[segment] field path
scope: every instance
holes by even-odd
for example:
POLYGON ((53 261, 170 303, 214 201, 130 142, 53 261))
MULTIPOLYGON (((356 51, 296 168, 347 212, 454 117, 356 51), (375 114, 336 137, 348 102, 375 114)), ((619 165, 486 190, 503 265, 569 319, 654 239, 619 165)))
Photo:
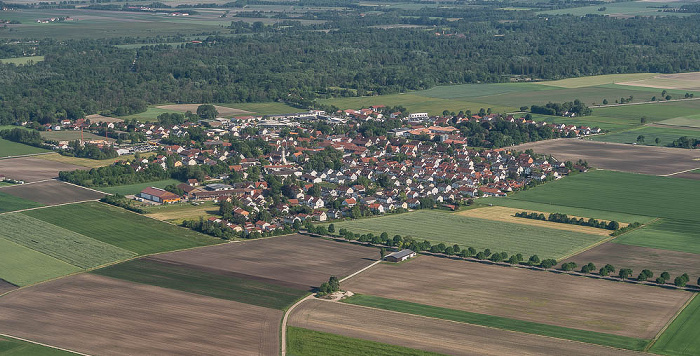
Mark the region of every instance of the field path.
MULTIPOLYGON (((314 295, 312 294, 300 300, 293 305, 287 309, 283 317, 281 325, 281 355, 286 356, 286 330, 288 318, 293 309, 305 301, 308 300, 314 299, 314 295)), ((347 276, 340 280, 340 283, 376 265, 382 261, 378 260, 373 263, 347 276)))

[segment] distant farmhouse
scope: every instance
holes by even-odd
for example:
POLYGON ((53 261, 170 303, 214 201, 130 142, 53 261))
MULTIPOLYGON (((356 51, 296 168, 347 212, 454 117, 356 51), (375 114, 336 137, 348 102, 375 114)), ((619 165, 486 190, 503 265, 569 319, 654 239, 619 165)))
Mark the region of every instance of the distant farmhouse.
POLYGON ((416 256, 416 252, 413 251, 409 249, 405 249, 392 253, 385 256, 385 260, 391 262, 401 262, 407 260, 416 256))

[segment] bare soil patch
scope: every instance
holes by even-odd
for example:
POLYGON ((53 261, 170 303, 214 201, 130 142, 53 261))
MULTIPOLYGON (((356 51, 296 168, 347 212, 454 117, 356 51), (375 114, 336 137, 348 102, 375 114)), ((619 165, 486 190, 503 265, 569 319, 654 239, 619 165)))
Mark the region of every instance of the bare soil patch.
POLYGON ((92 114, 94 115, 89 115, 85 117, 88 120, 93 123, 105 123, 103 122, 112 123, 123 122, 124 120, 122 119, 110 117, 105 116, 97 114, 92 114))
POLYGON ((162 288, 132 283, 106 277, 88 274, 73 276, 11 293, 0 299, 0 332, 89 354, 102 355, 216 355, 230 354, 234 350, 237 355, 277 355, 279 348, 279 321, 283 315, 281 311, 162 288))
POLYGON ((289 318, 289 325, 324 332, 362 339, 452 355, 631 355, 636 353, 606 347, 490 328, 393 312, 334 302, 315 300, 307 300, 294 309, 289 318))
POLYGON ((412 261, 397 265, 381 264, 345 282, 343 288, 358 293, 403 300, 418 303, 553 325, 638 338, 652 338, 690 297, 692 293, 649 286, 628 284, 545 272, 468 262, 428 256, 422 256, 412 261))
POLYGON ((70 171, 78 169, 85 169, 85 167, 58 162, 44 160, 36 158, 14 158, 10 159, 4 159, 0 160, 0 174, 3 174, 9 178, 23 180, 26 182, 34 182, 58 177, 58 171, 70 171))
POLYGON ((77 202, 89 200, 94 200, 102 198, 104 194, 55 180, 50 180, 43 182, 11 186, 2 189, 2 192, 22 198, 44 204, 49 205, 77 202))
POLYGON ((700 72, 692 72, 688 73, 664 74, 658 75, 653 78, 635 81, 621 82, 616 84, 643 87, 647 87, 663 89, 675 89, 696 90, 700 90, 700 72))
POLYGON ((669 272, 673 278, 684 273, 694 276, 700 275, 700 260, 697 254, 621 244, 609 242, 596 247, 565 260, 576 262, 579 266, 592 262, 597 266, 603 267, 606 264, 611 264, 617 268, 628 268, 632 269, 634 273, 634 277, 644 269, 648 269, 654 272, 654 278, 659 276, 664 271, 669 272))
POLYGON ((530 148, 539 153, 550 154, 560 161, 584 159, 594 167, 609 170, 656 175, 662 176, 700 167, 700 162, 696 160, 700 157, 700 151, 696 150, 623 144, 599 142, 579 139, 557 139, 528 143, 514 147, 514 149, 523 151, 530 148))
POLYGON ((342 278, 369 265, 379 258, 379 249, 320 239, 298 234, 273 238, 232 243, 158 255, 151 257, 158 260, 181 263, 239 273, 311 287, 317 287, 332 275, 342 278))
MULTIPOLYGON (((157 106, 158 108, 163 109, 184 112, 190 111, 196 113, 198 107, 202 104, 175 104, 171 105, 167 105, 157 106)), ((250 114, 253 112, 238 109, 221 106, 215 105, 215 107, 218 112, 220 116, 229 117, 246 114, 250 114)))
MULTIPOLYGON (((607 236, 612 232, 609 230, 601 229, 592 227, 546 221, 515 217, 513 214, 524 211, 533 212, 535 211, 496 206, 491 207, 487 207, 462 211, 457 213, 457 215, 490 220, 507 222, 533 226, 537 226, 566 231, 572 231, 597 235, 607 236)), ((543 213, 546 217, 549 213, 543 213)), ((575 216, 569 216, 573 218, 575 216)))

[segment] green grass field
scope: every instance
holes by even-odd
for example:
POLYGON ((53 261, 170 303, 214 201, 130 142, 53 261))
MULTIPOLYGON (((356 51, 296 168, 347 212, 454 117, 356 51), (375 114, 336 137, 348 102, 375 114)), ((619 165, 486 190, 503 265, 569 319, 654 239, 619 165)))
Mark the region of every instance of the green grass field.
POLYGON ((641 144, 654 146, 667 146, 680 137, 685 136, 692 138, 700 138, 700 130, 681 129, 670 127, 655 127, 646 126, 624 131, 602 135, 593 136, 591 140, 603 142, 626 143, 637 143, 638 136, 644 136, 644 141, 639 143, 641 144), (657 145, 655 141, 657 137, 659 140, 659 144, 657 145))
POLYGON ((157 221, 123 209, 96 202, 89 202, 28 211, 24 213, 30 216, 121 248, 139 254, 148 254, 215 244, 222 241, 184 228, 157 221))
MULTIPOLYGON (((669 12, 659 12, 660 9, 651 7, 652 6, 659 6, 660 4, 652 2, 636 1, 631 2, 615 3, 608 3, 582 7, 579 7, 541 12, 541 14, 555 15, 570 14, 576 16, 584 16, 590 14, 628 17, 629 16, 689 16, 689 13, 669 12), (601 7, 605 7, 605 11, 598 11, 601 7)), ((672 8, 679 8, 681 5, 689 2, 674 2, 672 3, 666 3, 672 8)))
POLYGON ((566 88, 577 88, 603 85, 607 84, 648 79, 652 78, 658 74, 654 73, 631 73, 629 74, 616 74, 592 76, 573 78, 569 78, 560 80, 541 82, 541 84, 557 87, 566 88))
POLYGON ((502 329, 590 343, 633 350, 643 350, 649 340, 614 335, 531 322, 488 315, 431 306, 409 302, 367 295, 356 295, 344 300, 346 303, 429 317, 502 329))
POLYGON ((391 236, 398 234, 405 236, 410 236, 420 240, 425 239, 436 243, 441 242, 448 244, 458 244, 462 247, 470 246, 480 250, 488 248, 494 251, 505 251, 511 254, 520 253, 527 256, 535 254, 549 258, 558 258, 568 255, 602 240, 605 236, 558 230, 528 225, 487 220, 428 210, 414 212, 381 217, 339 222, 335 223, 336 229, 345 228, 355 233, 370 233, 379 234, 385 231, 391 236))
POLYGON ((59 131, 40 131, 41 137, 48 140, 61 141, 67 141, 80 140, 82 135, 83 140, 101 140, 116 141, 111 138, 107 138, 88 132, 84 132, 72 130, 61 130, 59 131))
POLYGON ((30 56, 26 57, 8 58, 0 59, 0 63, 5 64, 25 65, 30 64, 34 64, 40 62, 44 60, 44 56, 30 56))
POLYGON ((121 195, 138 194, 142 190, 148 187, 152 187, 163 188, 168 185, 172 184, 176 185, 181 183, 180 181, 173 179, 166 179, 168 180, 155 181, 151 182, 109 187, 96 187, 95 189, 108 193, 113 194, 123 194, 121 195))
POLYGON ((700 239, 698 239, 698 231, 700 231, 700 222, 671 220, 663 219, 652 224, 623 235, 612 242, 623 244, 646 247, 700 254, 700 239))
POLYGON ((0 139, 0 157, 6 157, 22 155, 48 152, 50 151, 40 148, 36 147, 18 143, 8 140, 0 139))
POLYGON ((686 101, 659 102, 644 104, 613 106, 593 109, 593 115, 606 118, 614 119, 629 123, 640 124, 641 117, 646 117, 648 123, 657 122, 669 119, 697 115, 700 110, 700 100, 690 100, 686 101))
POLYGON ((293 327, 287 327, 287 351, 289 355, 298 356, 324 356, 328 355, 341 356, 369 355, 378 356, 393 356, 397 355, 408 356, 437 356, 441 354, 412 349, 404 347, 370 341, 359 339, 301 328, 293 327))
POLYGON ((118 248, 114 246, 28 216, 20 213, 0 215, 0 224, 3 228, 0 232, 1 237, 31 249, 45 254, 75 266, 82 268, 96 267, 114 261, 126 259, 135 256, 135 253, 118 248))
POLYGON ((80 271, 80 268, 76 267, 57 259, 12 242, 0 237, 0 278, 19 286, 24 286, 80 271))
POLYGON ((19 210, 33 208, 42 206, 42 204, 24 199, 11 195, 4 193, 0 190, 0 213, 9 212, 19 210))
POLYGON ((700 299, 696 296, 669 326, 650 349, 649 351, 657 354, 673 356, 694 356, 700 354, 700 299))
POLYGON ((77 355, 77 354, 48 347, 4 336, 0 336, 0 355, 5 356, 64 356, 77 355))
POLYGON ((308 291, 300 290, 227 275, 217 274, 168 263, 164 263, 148 260, 133 260, 124 263, 93 271, 93 273, 120 279, 214 297, 270 308, 284 310, 308 294, 308 291))

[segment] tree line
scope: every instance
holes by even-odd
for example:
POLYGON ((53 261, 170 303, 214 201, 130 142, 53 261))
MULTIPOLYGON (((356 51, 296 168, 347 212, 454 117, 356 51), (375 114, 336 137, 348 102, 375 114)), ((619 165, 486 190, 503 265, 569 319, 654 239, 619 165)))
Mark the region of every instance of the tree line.
POLYGON ((614 231, 620 229, 620 225, 615 219, 608 222, 602 221, 592 218, 587 219, 582 218, 570 217, 566 214, 558 213, 552 213, 545 217, 545 214, 541 213, 523 211, 521 212, 517 212, 513 215, 516 217, 553 222, 591 227, 610 230, 614 231))

